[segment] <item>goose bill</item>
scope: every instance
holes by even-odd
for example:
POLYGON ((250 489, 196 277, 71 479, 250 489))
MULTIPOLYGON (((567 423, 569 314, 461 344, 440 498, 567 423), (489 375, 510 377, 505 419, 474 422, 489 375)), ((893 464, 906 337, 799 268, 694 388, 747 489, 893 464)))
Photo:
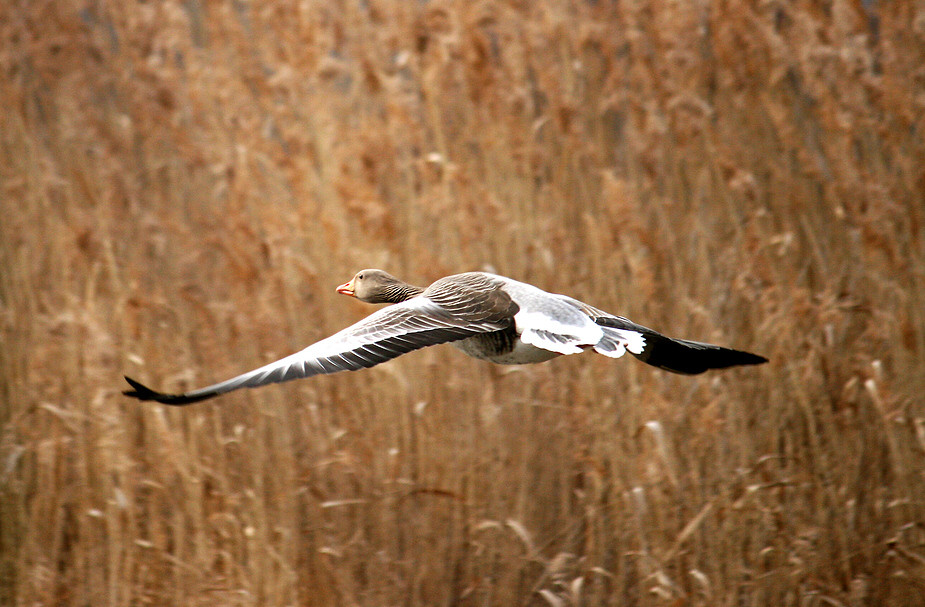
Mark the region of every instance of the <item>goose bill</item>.
POLYGON ((354 297, 356 296, 354 291, 353 280, 348 282, 341 285, 336 288, 336 292, 342 294, 354 297))

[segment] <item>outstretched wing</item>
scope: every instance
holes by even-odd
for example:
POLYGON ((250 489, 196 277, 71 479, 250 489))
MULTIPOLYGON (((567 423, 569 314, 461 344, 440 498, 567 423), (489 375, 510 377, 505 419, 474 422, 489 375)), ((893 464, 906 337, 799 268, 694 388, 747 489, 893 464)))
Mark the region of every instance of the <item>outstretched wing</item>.
POLYGON ((573 299, 600 327, 604 328, 605 338, 595 349, 602 354, 614 356, 607 351, 611 343, 616 344, 616 357, 623 353, 619 344, 627 342, 627 336, 631 337, 625 348, 638 359, 649 364, 672 372, 684 374, 699 374, 711 369, 719 369, 742 365, 753 365, 767 362, 767 358, 751 353, 700 342, 667 337, 647 327, 638 324, 623 317, 612 315, 573 299), (632 339, 632 335, 640 335, 643 343, 641 347, 631 347, 639 342, 632 339))
POLYGON ((254 370, 216 384, 181 394, 166 394, 155 391, 126 376, 133 389, 123 394, 145 401, 154 401, 171 405, 186 405, 217 396, 244 387, 250 388, 312 376, 370 367, 424 347, 466 338, 476 334, 506 329, 513 321, 505 306, 510 306, 511 302, 498 301, 490 313, 484 305, 469 311, 465 305, 441 305, 440 298, 416 297, 380 310, 357 323, 296 353, 254 370))

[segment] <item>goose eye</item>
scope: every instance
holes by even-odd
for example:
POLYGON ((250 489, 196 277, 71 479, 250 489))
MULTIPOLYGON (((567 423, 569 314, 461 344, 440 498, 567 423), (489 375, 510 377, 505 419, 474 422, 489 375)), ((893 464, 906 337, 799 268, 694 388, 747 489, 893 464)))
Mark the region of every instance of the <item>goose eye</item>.
POLYGON ((357 278, 361 280, 365 277, 364 276, 362 273, 358 275, 357 278))

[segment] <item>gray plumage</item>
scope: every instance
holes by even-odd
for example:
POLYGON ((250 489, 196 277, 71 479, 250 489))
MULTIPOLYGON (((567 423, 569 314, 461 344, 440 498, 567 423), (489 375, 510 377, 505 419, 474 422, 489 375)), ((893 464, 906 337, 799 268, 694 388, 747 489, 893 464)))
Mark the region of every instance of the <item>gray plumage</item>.
POLYGON ((472 272, 441 278, 425 289, 409 285, 380 270, 362 270, 336 291, 372 303, 393 303, 353 325, 294 354, 228 380, 182 394, 159 393, 126 376, 132 389, 123 393, 131 397, 174 405, 190 404, 245 387, 254 387, 317 375, 371 367, 422 347, 449 342, 471 356, 501 364, 528 364, 590 349, 616 359, 628 351, 646 363, 677 373, 696 374, 715 368, 765 363, 767 359, 754 354, 698 342, 669 338, 623 317, 611 315, 570 297, 548 293, 531 285, 488 273, 472 272))

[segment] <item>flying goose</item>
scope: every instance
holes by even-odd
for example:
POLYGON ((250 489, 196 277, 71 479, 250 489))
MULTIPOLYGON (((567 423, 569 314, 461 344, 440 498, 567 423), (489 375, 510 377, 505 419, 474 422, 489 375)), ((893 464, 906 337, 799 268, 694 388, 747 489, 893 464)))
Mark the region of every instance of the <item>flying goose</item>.
POLYGON ((628 352, 648 364, 676 373, 699 374, 707 370, 765 363, 767 359, 759 355, 699 342, 670 338, 620 316, 612 315, 570 297, 549 293, 527 283, 484 272, 469 272, 441 278, 425 289, 405 283, 380 269, 364 269, 335 291, 369 303, 392 303, 353 325, 294 354, 225 381, 181 394, 159 393, 126 376, 133 389, 123 392, 129 397, 172 405, 187 405, 245 387, 254 387, 318 375, 371 367, 417 349, 450 341, 469 356, 501 364, 525 364, 542 362, 561 355, 576 354, 588 349, 616 359, 628 352))

